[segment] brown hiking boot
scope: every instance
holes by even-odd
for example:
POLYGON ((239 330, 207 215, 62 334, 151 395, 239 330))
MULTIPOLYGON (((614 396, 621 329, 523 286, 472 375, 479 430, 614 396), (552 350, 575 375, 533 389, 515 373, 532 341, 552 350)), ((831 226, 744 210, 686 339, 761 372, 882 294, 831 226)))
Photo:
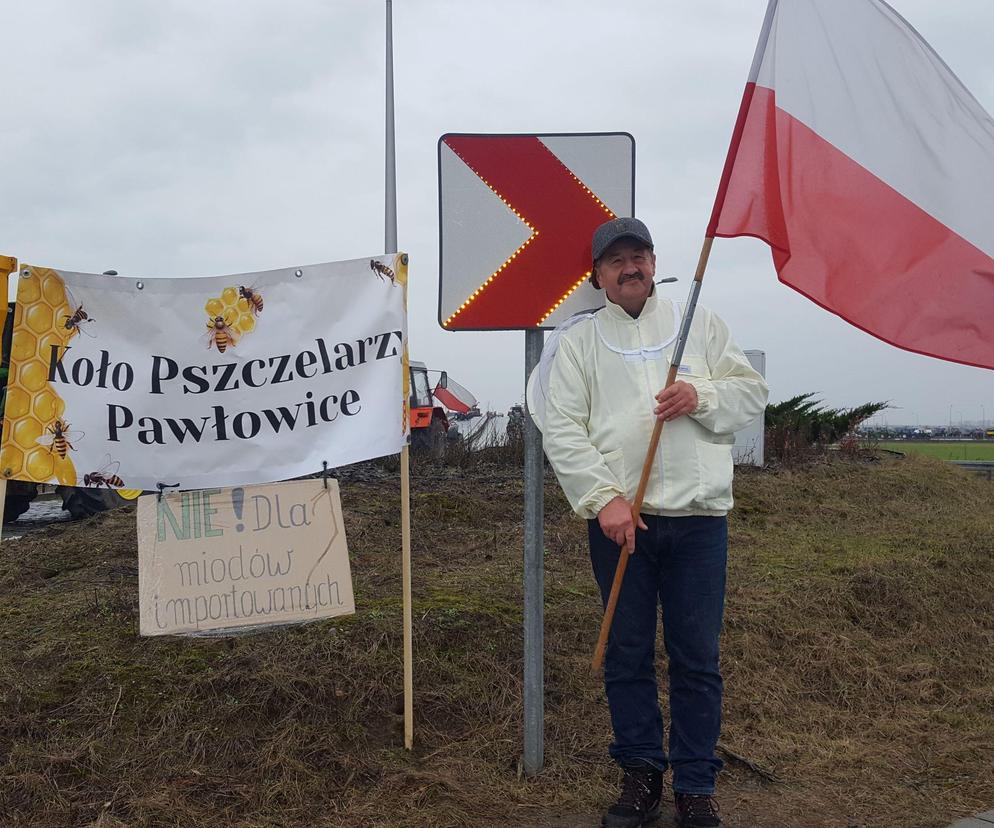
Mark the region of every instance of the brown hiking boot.
POLYGON ((659 818, 662 787, 662 772, 648 765, 640 765, 633 767, 624 767, 620 795, 618 801, 605 812, 602 818, 602 828, 637 828, 659 818))
POLYGON ((676 824, 681 828, 723 828, 723 824, 720 818, 717 804, 712 796, 687 794, 675 792, 674 795, 676 811, 676 824))

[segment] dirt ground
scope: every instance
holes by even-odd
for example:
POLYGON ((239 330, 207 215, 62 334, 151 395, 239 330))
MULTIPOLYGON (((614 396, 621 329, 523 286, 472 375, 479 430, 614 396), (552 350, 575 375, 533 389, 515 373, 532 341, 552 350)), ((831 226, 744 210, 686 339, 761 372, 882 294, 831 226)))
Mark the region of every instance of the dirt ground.
MULTIPOLYGON (((536 779, 521 779, 521 480, 515 468, 494 463, 455 467, 415 466, 412 496, 416 749, 403 750, 399 491, 394 475, 380 466, 345 472, 342 488, 357 604, 356 616, 236 637, 144 639, 137 636, 137 574, 134 512, 128 509, 27 534, 0 546, 0 825, 44 828, 150 826, 277 828, 304 826, 594 826, 615 791, 617 773, 605 757, 610 731, 603 689, 587 667, 601 613, 586 554, 585 525, 572 516, 551 477, 546 488, 546 768, 536 779)), ((994 802, 994 487, 935 459, 830 458, 793 470, 744 470, 737 476, 723 655, 726 695, 719 797, 727 825, 736 828, 937 828, 994 802)))

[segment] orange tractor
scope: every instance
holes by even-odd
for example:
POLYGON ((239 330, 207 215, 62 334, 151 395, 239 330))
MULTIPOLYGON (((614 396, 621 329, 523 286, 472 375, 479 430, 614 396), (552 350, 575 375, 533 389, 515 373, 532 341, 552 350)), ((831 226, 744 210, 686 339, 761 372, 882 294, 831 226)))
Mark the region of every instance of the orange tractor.
POLYGON ((411 447, 415 450, 426 451, 437 457, 444 454, 450 423, 446 410, 458 413, 470 412, 477 404, 476 399, 464 388, 448 378, 447 372, 441 370, 438 382, 432 387, 428 377, 429 372, 424 363, 413 361, 409 362, 411 394, 409 407, 410 413, 411 447))

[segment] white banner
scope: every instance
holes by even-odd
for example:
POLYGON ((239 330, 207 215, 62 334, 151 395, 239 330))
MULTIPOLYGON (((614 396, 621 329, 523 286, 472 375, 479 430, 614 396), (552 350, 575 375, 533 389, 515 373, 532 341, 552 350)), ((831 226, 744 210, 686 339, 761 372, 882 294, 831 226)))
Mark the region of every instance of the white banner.
POLYGON ((333 467, 401 451, 407 430, 403 375, 406 368, 406 254, 390 254, 373 258, 224 277, 141 280, 25 267, 19 273, 0 471, 7 478, 81 486, 153 490, 160 484, 188 489, 277 481, 321 471, 323 461, 333 467))

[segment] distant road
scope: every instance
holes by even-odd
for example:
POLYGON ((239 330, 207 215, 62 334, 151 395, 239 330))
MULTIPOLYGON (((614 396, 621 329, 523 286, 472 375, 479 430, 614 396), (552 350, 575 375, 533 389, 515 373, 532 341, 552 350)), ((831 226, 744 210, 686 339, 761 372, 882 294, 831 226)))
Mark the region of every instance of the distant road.
POLYGON ((953 461, 956 465, 973 472, 980 476, 985 477, 989 480, 994 481, 994 462, 990 461, 953 461))

